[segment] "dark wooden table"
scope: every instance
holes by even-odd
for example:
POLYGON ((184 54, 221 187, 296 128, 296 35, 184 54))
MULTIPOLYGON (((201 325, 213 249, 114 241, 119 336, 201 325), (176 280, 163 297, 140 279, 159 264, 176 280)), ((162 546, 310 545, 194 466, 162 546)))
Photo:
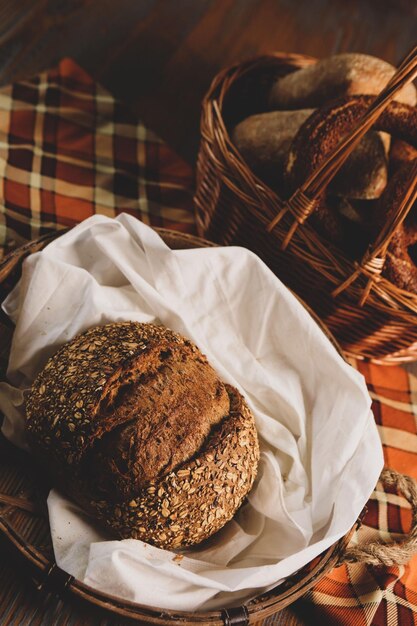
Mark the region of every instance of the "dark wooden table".
POLYGON ((396 64, 417 40, 417 0, 0 0, 0 83, 7 83, 16 79, 29 76, 56 63, 62 56, 71 56, 114 93, 137 110, 144 122, 190 161, 194 162, 198 144, 200 102, 215 74, 223 67, 254 55, 275 50, 303 53, 319 57, 342 51, 359 51, 375 55, 396 64))
MULTIPOLYGON (((200 102, 212 79, 220 68, 257 54, 277 50, 302 53, 320 57, 343 51, 358 51, 375 55, 396 64, 417 41, 417 0, 108 0, 0 0, 0 85, 29 76, 53 65, 64 56, 71 56, 110 90, 137 111, 144 122, 170 144, 191 163, 195 162, 199 136, 200 102)), ((23 573, 16 568, 0 545, 0 625, 117 624, 122 623, 92 609, 75 606, 68 601, 45 604, 23 573)), ((292 626, 312 623, 300 600, 290 609, 268 620, 267 624, 292 626)))

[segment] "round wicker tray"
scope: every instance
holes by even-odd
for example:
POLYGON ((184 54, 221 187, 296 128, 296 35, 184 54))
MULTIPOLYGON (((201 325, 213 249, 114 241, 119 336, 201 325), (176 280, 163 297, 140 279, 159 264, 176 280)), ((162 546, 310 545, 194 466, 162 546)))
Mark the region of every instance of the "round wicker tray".
MULTIPOLYGON (((0 435, 0 532, 6 539, 15 559, 25 567, 39 590, 58 595, 69 594, 73 599, 83 600, 121 616, 152 624, 181 624, 185 626, 195 624, 225 625, 230 624, 249 624, 267 617, 289 605, 305 593, 325 574, 345 560, 369 560, 369 552, 347 550, 347 546, 354 531, 360 524, 359 519, 351 531, 301 570, 274 589, 248 602, 245 606, 209 612, 182 612, 151 608, 102 593, 71 577, 57 566, 54 560, 46 507, 46 499, 50 485, 47 478, 38 470, 29 456, 15 448, 0 435)), ((18 280, 22 263, 26 256, 41 249, 64 231, 45 236, 14 251, 0 265, 0 295, 2 299, 18 280)), ((213 246, 214 244, 196 237, 162 229, 157 230, 169 247, 178 249, 213 246)), ((1 379, 5 378, 6 369, 13 327, 3 313, 0 322, 1 349, 0 354, 1 379)), ((312 314, 330 340, 338 347, 335 341, 313 312, 312 314)), ((417 497, 414 493, 415 500, 412 504, 417 511, 417 497)), ((414 532, 417 532, 417 514, 415 524, 414 532)))

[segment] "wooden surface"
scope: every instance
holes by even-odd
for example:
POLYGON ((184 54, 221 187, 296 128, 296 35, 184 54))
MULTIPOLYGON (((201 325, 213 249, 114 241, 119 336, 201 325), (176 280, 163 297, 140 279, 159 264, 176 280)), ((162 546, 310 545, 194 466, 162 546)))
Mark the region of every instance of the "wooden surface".
MULTIPOLYGON (((194 164, 197 149, 200 102, 213 77, 222 67, 260 53, 276 50, 304 53, 319 57, 342 51, 359 51, 375 55, 396 64, 415 43, 417 32, 417 0, 213 0, 7 0, 0 0, 0 84, 4 84, 33 74, 56 63, 62 57, 70 55, 115 94, 137 111, 145 123, 194 164)), ((4 548, 0 546, 0 625, 121 624, 120 620, 110 619, 103 614, 85 607, 75 607, 69 600, 44 602, 22 572, 16 568, 4 548)), ((268 620, 268 626, 300 626, 312 624, 307 609, 300 600, 291 608, 268 620)))
POLYGON ((303 53, 319 57, 342 51, 359 51, 375 55, 396 64, 412 46, 417 38, 417 0, 271 0, 0 0, 0 84, 30 75, 55 63, 64 56, 72 56, 113 92, 137 110, 144 121, 193 163, 197 151, 200 102, 211 80, 220 68, 257 54, 274 50, 303 53))

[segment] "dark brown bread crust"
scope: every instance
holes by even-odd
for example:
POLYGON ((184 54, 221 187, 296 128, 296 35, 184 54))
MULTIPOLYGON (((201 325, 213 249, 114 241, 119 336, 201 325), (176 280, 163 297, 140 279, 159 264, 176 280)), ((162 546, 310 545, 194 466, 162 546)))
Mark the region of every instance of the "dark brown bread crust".
MULTIPOLYGON (((288 186, 292 192, 302 184, 309 175, 323 162, 325 158, 336 146, 343 137, 352 129, 374 100, 372 96, 356 96, 341 99, 319 109, 314 112, 301 127, 294 139, 287 159, 286 170, 288 186)), ((374 130, 384 131, 417 147, 417 108, 396 102, 391 102, 383 112, 373 127, 374 130)))
MULTIPOLYGON (((409 252, 410 247, 417 243, 417 206, 414 204, 403 223, 397 228, 390 242, 382 274, 400 288, 417 294, 417 267, 409 252)), ((404 163, 391 179, 389 184, 381 197, 375 214, 373 227, 375 239, 383 226, 397 211, 410 185, 413 167, 416 161, 409 161, 404 163)))
MULTIPOLYGON (((301 126, 313 112, 313 109, 290 111, 274 111, 250 116, 238 124, 232 131, 232 140, 251 170, 262 180, 281 195, 285 195, 285 182, 284 171, 292 141, 301 126)), ((364 136, 330 185, 329 191, 338 196, 360 199, 374 199, 380 196, 387 182, 387 138, 375 132, 371 131, 364 136)))
MULTIPOLYGON (((103 436, 88 455, 89 475, 102 494, 116 499, 132 497, 144 486, 168 473, 180 464, 192 457, 202 446, 212 427, 219 423, 230 411, 230 402, 225 387, 204 357, 187 345, 183 345, 181 351, 177 348, 165 350, 161 364, 161 350, 155 349, 145 357, 148 363, 151 357, 159 361, 160 367, 151 375, 143 375, 136 384, 130 385, 117 396, 117 407, 112 406, 113 415, 117 414, 120 426, 103 436)), ((142 371, 145 364, 141 363, 142 371)))
MULTIPOLYGON (((358 96, 347 99, 342 99, 313 113, 302 127, 293 141, 286 167, 288 182, 291 189, 297 188, 324 159, 367 110, 373 99, 367 96, 358 96)), ((417 220, 414 207, 402 225, 398 228, 391 241, 382 273, 385 277, 400 288, 417 294, 417 269, 408 249, 417 242, 417 220)), ((379 199, 371 225, 371 238, 369 242, 374 241, 383 226, 397 210, 410 184, 410 178, 414 161, 406 159, 391 180, 379 199)), ((417 108, 396 102, 391 102, 374 125, 374 129, 386 131, 396 138, 404 141, 412 147, 417 149, 417 108)), ((327 200, 322 198, 313 216, 313 220, 324 235, 338 245, 343 246, 343 223, 331 209, 327 200)))
MULTIPOLYGON (((286 166, 286 182, 290 193, 294 192, 323 161, 350 129, 354 127, 373 101, 373 96, 356 96, 348 98, 342 98, 318 110, 310 116, 302 126, 294 139, 289 154, 286 166)), ((393 101, 383 112, 373 127, 374 130, 384 131, 417 147, 417 108, 393 101)), ((326 199, 322 197, 315 212, 312 216, 312 220, 323 235, 328 237, 335 244, 344 247, 344 224, 329 207, 326 199)))
POLYGON ((48 454, 56 458, 60 463, 62 459, 68 464, 78 464, 95 440, 118 425, 119 416, 110 414, 103 420, 100 412, 117 396, 121 379, 127 383, 131 372, 136 376, 140 370, 141 356, 148 354, 156 347, 162 351, 185 341, 176 334, 154 325, 139 325, 131 322, 92 328, 63 346, 48 362, 35 381, 26 405, 28 435, 48 454))
POLYGON ((231 519, 243 502, 255 479, 259 457, 259 445, 253 417, 242 396, 233 387, 226 385, 231 403, 230 415, 213 430, 204 447, 194 459, 184 463, 159 481, 152 482, 132 499, 116 503, 104 499, 88 498, 81 484, 71 483, 67 485, 67 490, 84 508, 92 513, 119 536, 123 538, 133 537, 167 549, 196 544, 206 539, 219 530, 231 519))
POLYGON ((59 485, 76 500, 116 530, 119 535, 139 537, 156 545, 172 546, 204 539, 230 519, 253 483, 259 455, 253 416, 235 390, 226 388, 196 346, 176 333, 158 326, 129 322, 108 325, 91 329, 67 344, 52 357, 34 383, 27 404, 27 428, 32 448, 37 457, 55 473, 59 485), (214 511, 215 520, 205 520, 205 507, 198 515, 190 495, 203 493, 192 485, 177 502, 187 503, 177 524, 167 515, 166 497, 161 499, 161 484, 172 485, 179 483, 193 465, 204 468, 195 474, 208 502, 219 502, 220 492, 231 481, 239 485, 225 501, 221 514, 214 511), (239 449, 239 469, 227 455, 232 439, 239 449), (213 464, 206 453, 214 440, 222 460, 213 464), (241 445, 236 439, 241 428, 247 432, 249 444, 241 445), (193 510, 194 518, 183 512, 193 510), (204 531, 197 529, 205 521, 204 531), (235 408, 230 410, 231 397, 235 408))

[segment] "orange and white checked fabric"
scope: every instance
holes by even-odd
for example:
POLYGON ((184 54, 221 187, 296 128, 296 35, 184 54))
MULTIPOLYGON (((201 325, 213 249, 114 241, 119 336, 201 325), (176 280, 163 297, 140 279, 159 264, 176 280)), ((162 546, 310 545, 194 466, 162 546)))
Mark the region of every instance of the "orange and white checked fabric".
POLYGON ((0 256, 17 245, 62 226, 71 226, 95 213, 100 213, 113 217, 122 212, 131 213, 152 226, 176 227, 187 232, 194 232, 192 205, 192 171, 169 147, 137 120, 130 111, 96 83, 70 59, 64 59, 56 69, 45 72, 31 79, 0 89, 0 256))
MULTIPOLYGON (((141 124, 130 111, 96 83, 71 60, 63 60, 58 68, 41 74, 33 79, 0 89, 0 257, 21 243, 58 228, 72 225, 97 212, 113 217, 124 210, 150 224, 194 232, 192 197, 193 174, 190 168, 158 138, 141 124)), ((405 567, 375 568, 352 564, 335 569, 297 603, 303 616, 311 616, 311 625, 372 626, 417 626, 417 556, 405 567)), ((417 379, 403 368, 353 363, 365 376, 374 402, 373 409, 383 444, 387 466, 417 478, 417 379)), ((379 487, 371 496, 363 526, 358 535, 360 541, 401 539, 411 523, 410 509, 403 498, 379 487)), ((275 623, 272 616, 265 624, 275 623)))
MULTIPOLYGON (((417 622, 417 554, 406 566, 374 568, 359 564, 348 564, 335 569, 318 583, 302 600, 303 608, 311 615, 312 623, 334 626, 414 626, 417 622)), ((386 466, 417 479, 417 378, 403 367, 395 366, 380 366, 359 362, 351 362, 365 376, 373 403, 373 411, 383 445, 386 466)), ((410 505, 400 496, 378 485, 368 503, 363 525, 354 540, 362 542, 375 541, 401 541, 410 526, 411 520, 410 505)))

